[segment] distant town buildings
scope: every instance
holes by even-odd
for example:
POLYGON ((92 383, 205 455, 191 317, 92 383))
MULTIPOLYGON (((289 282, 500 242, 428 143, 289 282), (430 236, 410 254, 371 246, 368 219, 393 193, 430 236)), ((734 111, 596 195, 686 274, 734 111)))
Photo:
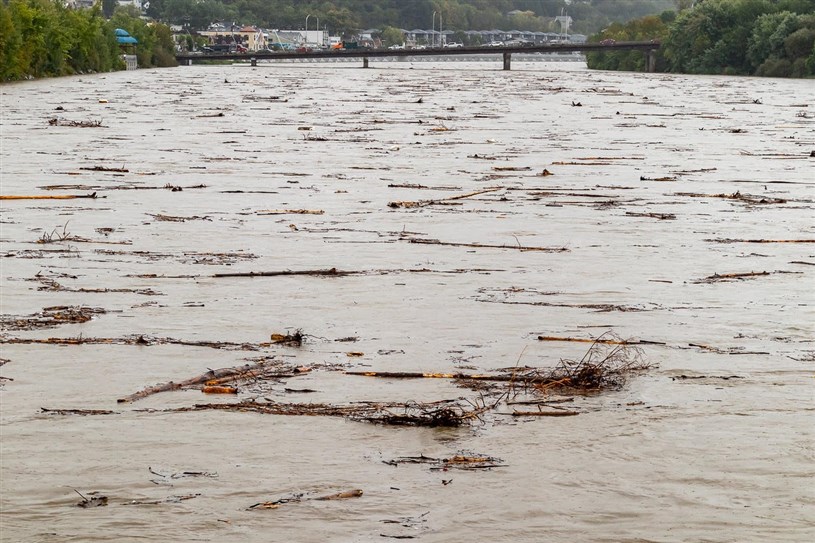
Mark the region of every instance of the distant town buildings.
MULTIPOLYGON (((210 44, 237 44, 249 51, 256 51, 270 49, 288 49, 304 47, 316 48, 332 46, 344 40, 339 36, 332 36, 322 30, 310 30, 264 29, 252 26, 239 26, 229 22, 218 22, 212 24, 207 30, 198 32, 200 36, 206 37, 210 44)), ((568 35, 564 33, 493 29, 489 30, 475 30, 460 32, 449 30, 429 30, 416 28, 411 30, 401 29, 405 47, 442 46, 453 43, 455 37, 463 38, 467 45, 520 42, 535 45, 566 42, 583 43, 588 39, 585 35, 577 34, 568 35)), ((382 45, 379 36, 382 30, 373 28, 362 30, 350 39, 361 46, 378 47, 382 45)))

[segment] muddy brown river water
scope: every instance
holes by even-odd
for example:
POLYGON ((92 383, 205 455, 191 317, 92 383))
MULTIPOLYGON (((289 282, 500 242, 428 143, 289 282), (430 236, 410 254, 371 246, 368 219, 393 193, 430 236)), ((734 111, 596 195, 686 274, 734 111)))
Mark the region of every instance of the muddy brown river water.
POLYGON ((432 63, 298 64, 184 67, 3 84, 0 195, 9 196, 97 195, 93 198, 2 200, 1 218, 0 540, 10 542, 128 541, 361 542, 408 538, 429 542, 480 541, 810 541, 815 539, 814 439, 815 87, 811 81, 590 72, 580 63, 514 62, 510 73, 495 62, 432 63), (189 410, 193 405, 243 402, 359 406, 363 402, 494 401, 495 389, 473 390, 452 379, 389 379, 349 375, 346 371, 494 373, 512 367, 549 368, 584 355, 591 339, 610 334, 635 341, 650 369, 630 375, 624 386, 590 394, 515 390, 512 401, 562 400, 577 417, 510 416, 521 404, 500 403, 460 428, 397 427, 332 416, 288 416, 245 410, 189 410), (235 395, 209 395, 196 385, 123 404, 116 400, 148 387, 259 361, 287 369, 289 377, 244 381, 235 395), (456 457, 490 458, 488 468, 423 461, 456 457), (349 275, 220 275, 335 269, 349 275), (269 340, 299 330, 305 335, 300 347, 269 340), (56 306, 84 307, 81 318, 66 310, 56 306), (340 499, 313 499, 360 489, 340 499))

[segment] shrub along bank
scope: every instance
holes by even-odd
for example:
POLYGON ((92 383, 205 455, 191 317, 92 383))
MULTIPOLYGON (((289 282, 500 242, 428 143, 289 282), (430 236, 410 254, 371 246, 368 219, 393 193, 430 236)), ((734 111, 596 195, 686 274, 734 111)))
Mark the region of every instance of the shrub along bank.
POLYGON ((66 8, 60 0, 11 0, 0 3, 0 81, 10 81, 23 79, 120 70, 125 68, 120 47, 114 34, 115 28, 123 28, 139 41, 136 50, 139 67, 175 66, 174 46, 169 28, 164 25, 144 22, 132 10, 118 9, 108 21, 99 6, 89 9, 66 8))

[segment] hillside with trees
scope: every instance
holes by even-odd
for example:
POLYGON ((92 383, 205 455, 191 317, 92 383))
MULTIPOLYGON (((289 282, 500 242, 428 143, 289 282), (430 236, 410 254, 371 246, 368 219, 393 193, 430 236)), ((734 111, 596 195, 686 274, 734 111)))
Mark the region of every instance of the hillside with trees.
MULTIPOLYGON (((778 77, 815 77, 815 0, 697 0, 692 8, 689 2, 681 2, 685 8, 678 12, 666 12, 658 16, 649 16, 622 24, 613 24, 590 38, 590 41, 659 39, 662 43, 657 60, 657 71, 698 74, 752 75, 778 77)), ((642 53, 601 53, 587 54, 589 67, 595 69, 628 70, 644 70, 644 60, 642 53)))
POLYGON ((230 21, 242 25, 251 24, 267 28, 303 28, 306 16, 311 14, 312 25, 319 18, 321 28, 327 27, 334 34, 349 34, 362 29, 389 27, 407 29, 432 28, 434 12, 441 13, 444 27, 453 30, 513 29, 535 31, 551 31, 558 30, 553 19, 564 11, 573 18, 573 31, 583 33, 593 33, 616 21, 621 22, 670 9, 674 5, 672 0, 297 0, 151 0, 147 15, 173 24, 186 25, 193 30, 205 28, 211 21, 230 21))

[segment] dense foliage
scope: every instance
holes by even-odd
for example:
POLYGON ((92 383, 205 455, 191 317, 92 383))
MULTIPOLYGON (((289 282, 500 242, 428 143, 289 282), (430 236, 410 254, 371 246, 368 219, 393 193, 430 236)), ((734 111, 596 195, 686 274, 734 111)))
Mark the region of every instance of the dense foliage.
POLYGON ((333 33, 350 33, 363 29, 390 27, 409 29, 419 28, 428 29, 440 22, 435 13, 441 13, 443 26, 452 30, 485 30, 490 29, 552 31, 560 29, 553 19, 564 11, 573 18, 573 32, 592 33, 615 21, 622 21, 660 12, 673 6, 673 0, 362 0, 151 0, 148 14, 157 19, 201 30, 214 21, 230 21, 241 25, 252 24, 270 28, 303 28, 306 16, 310 15, 310 25, 316 25, 318 18, 321 29, 326 27, 333 33))
MULTIPOLYGON (((750 75, 784 77, 810 77, 815 75, 815 0, 704 0, 678 14, 667 13, 658 18, 648 17, 621 25, 613 25, 591 37, 592 41, 658 39, 663 42, 658 55, 657 70, 684 73, 750 75)), ((597 53, 589 55, 589 67, 599 69, 637 70, 644 68, 644 56, 640 53, 597 53)))
POLYGON ((140 42, 136 49, 141 67, 175 65, 174 47, 169 29, 163 25, 149 25, 132 12, 117 9, 112 20, 106 20, 99 5, 91 9, 69 9, 60 0, 8 0, 0 3, 0 82, 35 77, 44 77, 124 69, 120 48, 114 34, 115 27, 127 30, 140 42))

